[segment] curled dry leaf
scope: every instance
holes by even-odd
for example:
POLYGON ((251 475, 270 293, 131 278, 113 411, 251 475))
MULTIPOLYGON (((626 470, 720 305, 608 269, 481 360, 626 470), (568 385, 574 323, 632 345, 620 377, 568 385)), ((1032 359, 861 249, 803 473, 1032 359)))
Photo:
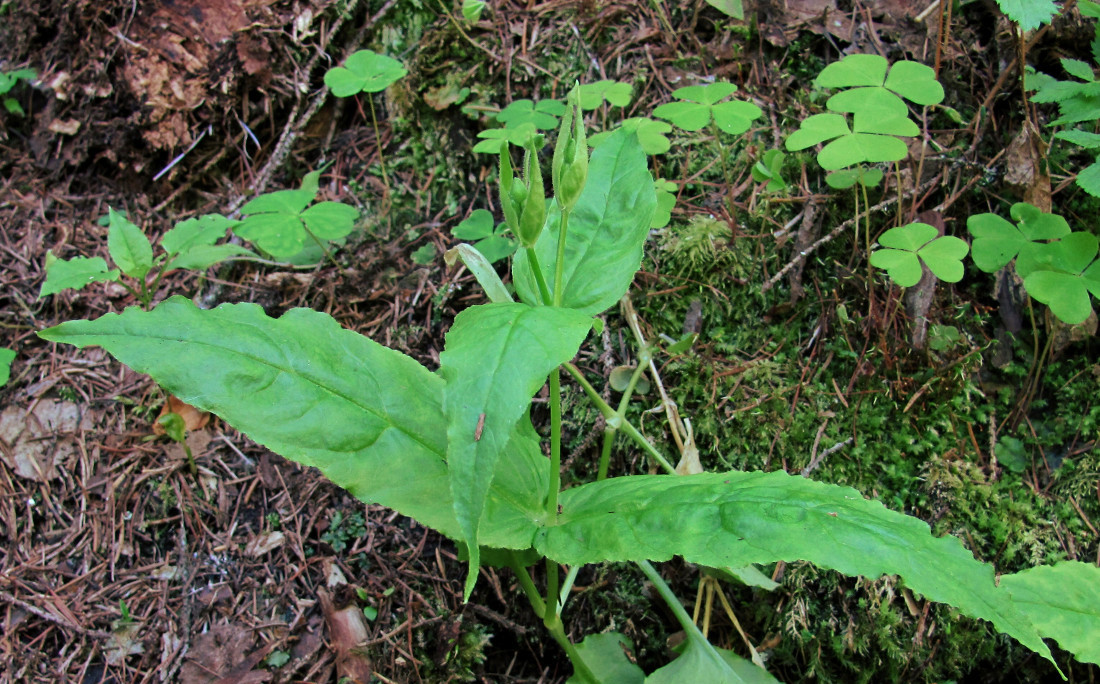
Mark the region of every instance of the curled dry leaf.
POLYGON ((46 482, 58 476, 58 466, 76 453, 74 432, 92 428, 92 421, 77 404, 58 400, 45 400, 37 403, 29 410, 16 406, 7 407, 0 415, 0 457, 19 477, 40 482, 46 482))

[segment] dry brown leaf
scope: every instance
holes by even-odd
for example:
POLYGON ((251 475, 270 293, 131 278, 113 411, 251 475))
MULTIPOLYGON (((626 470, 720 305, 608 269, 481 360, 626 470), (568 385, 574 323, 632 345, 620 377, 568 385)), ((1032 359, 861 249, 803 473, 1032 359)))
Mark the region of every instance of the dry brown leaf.
POLYGON ((59 400, 45 400, 39 402, 29 411, 16 406, 7 407, 0 416, 0 457, 19 477, 40 482, 46 482, 58 476, 57 467, 77 452, 73 432, 92 428, 92 422, 89 416, 76 404, 59 400))
POLYGON ((272 531, 274 532, 263 533, 252 538, 247 544, 244 550, 245 555, 251 557, 257 557, 266 554, 283 545, 286 536, 280 531, 272 531))
POLYGON ((158 420, 154 421, 153 428, 154 434, 162 436, 166 434, 164 427, 160 424, 159 419, 169 413, 176 413, 183 419, 187 432, 201 430, 207 426, 210 420, 210 414, 192 406, 175 397, 170 395, 158 416, 158 420))
POLYGON ((1030 123, 1026 122, 1020 131, 1008 146, 1005 155, 1006 171, 1004 180, 1018 192, 1023 200, 1045 212, 1051 212, 1051 180, 1043 164, 1046 154, 1046 145, 1039 134, 1030 123))

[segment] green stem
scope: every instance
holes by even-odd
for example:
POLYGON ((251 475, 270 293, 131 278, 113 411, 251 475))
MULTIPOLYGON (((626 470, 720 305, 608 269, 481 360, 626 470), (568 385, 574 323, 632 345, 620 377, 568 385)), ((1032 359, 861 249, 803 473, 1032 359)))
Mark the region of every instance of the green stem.
POLYGON ((560 368, 555 368, 550 374, 549 378, 551 423, 551 460, 547 502, 546 508, 548 517, 553 518, 557 513, 558 494, 561 486, 561 436, 562 422, 561 399, 560 368))
POLYGON ((570 211, 562 206, 555 267, 555 287, 553 295, 553 305, 559 307, 562 305, 564 290, 562 283, 564 275, 565 249, 567 230, 570 211))
POLYGON ((560 577, 558 564, 550 558, 545 558, 547 577, 546 595, 544 605, 543 617, 544 623, 547 627, 552 629, 554 621, 560 623, 560 618, 558 608, 558 598, 560 577))
MULTIPOLYGON (((723 172, 723 177, 726 184, 726 192, 729 193, 733 188, 732 177, 729 172, 728 153, 725 145, 721 144, 720 139, 720 131, 712 116, 710 124, 711 131, 716 143, 719 147, 721 164, 723 172)), ((727 208, 732 211, 733 205, 733 198, 727 196, 727 208)))
POLYGON ((646 576, 669 607, 678 622, 690 638, 696 638, 706 642, 706 638, 692 620, 680 601, 653 566, 646 559, 636 563, 639 568, 646 576))
MULTIPOLYGON (((631 397, 641 376, 644 372, 645 368, 649 361, 649 351, 643 348, 643 353, 639 355, 638 363, 622 396, 616 414, 621 421, 625 420, 625 414, 631 397)), ((605 428, 604 437, 598 468, 597 481, 606 479, 609 466, 610 451, 618 429, 609 423, 605 428)))
POLYGON ((616 412, 602 398, 591 384, 584 377, 582 372, 572 363, 567 363, 564 367, 581 386, 585 393, 601 413, 611 427, 622 431, 633 440, 656 461, 668 474, 675 474, 675 469, 669 462, 630 422, 620 418, 616 412))
POLYGON ((545 611, 545 604, 536 587, 526 567, 520 564, 516 558, 515 552, 511 552, 511 568, 518 578, 520 585, 536 614, 542 616, 545 611))
POLYGON ((577 564, 572 566, 569 570, 559 592, 558 609, 558 614, 560 615, 566 603, 580 569, 581 565, 577 564))
POLYGON ((368 93, 367 96, 376 143, 379 156, 381 170, 386 191, 387 199, 391 194, 391 190, 385 164, 383 147, 380 135, 373 102, 373 96, 368 93))
POLYGON ((551 304, 551 296, 541 267, 539 263, 536 251, 533 247, 526 248, 527 256, 544 304, 548 306, 551 304))

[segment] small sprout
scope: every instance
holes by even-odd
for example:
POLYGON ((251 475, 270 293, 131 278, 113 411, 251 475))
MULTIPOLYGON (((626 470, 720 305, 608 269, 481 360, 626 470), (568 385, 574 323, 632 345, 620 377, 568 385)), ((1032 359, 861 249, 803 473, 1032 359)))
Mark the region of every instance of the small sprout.
POLYGON ((476 144, 472 151, 476 153, 484 153, 499 154, 502 148, 508 143, 522 148, 531 140, 538 150, 545 144, 544 136, 538 132, 534 125, 529 122, 526 122, 514 127, 488 129, 479 133, 477 137, 482 138, 482 141, 476 144))
POLYGON ((755 163, 751 170, 753 179, 759 183, 767 182, 766 190, 772 192, 784 190, 787 186, 781 175, 782 168, 786 155, 778 149, 771 149, 766 151, 760 160, 755 163))
POLYGON ((901 287, 909 287, 917 284, 922 275, 922 261, 936 277, 947 282, 958 282, 962 277, 964 270, 961 260, 970 249, 962 239, 951 236, 938 237, 937 229, 925 223, 911 223, 885 232, 878 241, 885 248, 872 252, 870 262, 873 266, 884 269, 892 280, 901 287))
POLYGON ((123 273, 137 280, 142 280, 153 266, 153 256, 151 244, 142 231, 124 216, 111 208, 109 214, 108 249, 113 260, 119 267, 123 273))
POLYGON ((826 175, 826 183, 831 187, 838 190, 850 188, 857 183, 865 187, 875 187, 881 182, 884 176, 883 171, 878 168, 869 168, 859 164, 856 168, 833 171, 826 175))
POLYGON ((651 221, 650 228, 656 229, 665 227, 671 222, 671 212, 675 205, 676 201, 676 192, 678 189, 677 183, 662 179, 657 179, 654 183, 657 201, 655 212, 651 221))

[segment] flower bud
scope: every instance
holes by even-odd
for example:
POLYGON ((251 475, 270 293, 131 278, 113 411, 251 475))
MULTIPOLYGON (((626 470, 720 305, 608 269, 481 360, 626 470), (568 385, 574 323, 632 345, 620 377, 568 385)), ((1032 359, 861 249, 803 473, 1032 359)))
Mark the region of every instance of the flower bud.
POLYGON ((579 86, 575 86, 567 98, 567 109, 562 119, 555 151, 552 172, 552 178, 556 197, 560 207, 567 211, 572 209, 578 201, 587 179, 588 159, 588 148, 582 110, 580 106, 579 86))
POLYGON ((519 220, 519 230, 515 231, 522 247, 527 248, 533 247, 541 234, 545 224, 547 213, 543 180, 537 150, 533 144, 529 144, 525 156, 525 172, 527 184, 525 188, 521 183, 516 183, 513 187, 513 192, 517 188, 523 188, 522 208, 519 220))

